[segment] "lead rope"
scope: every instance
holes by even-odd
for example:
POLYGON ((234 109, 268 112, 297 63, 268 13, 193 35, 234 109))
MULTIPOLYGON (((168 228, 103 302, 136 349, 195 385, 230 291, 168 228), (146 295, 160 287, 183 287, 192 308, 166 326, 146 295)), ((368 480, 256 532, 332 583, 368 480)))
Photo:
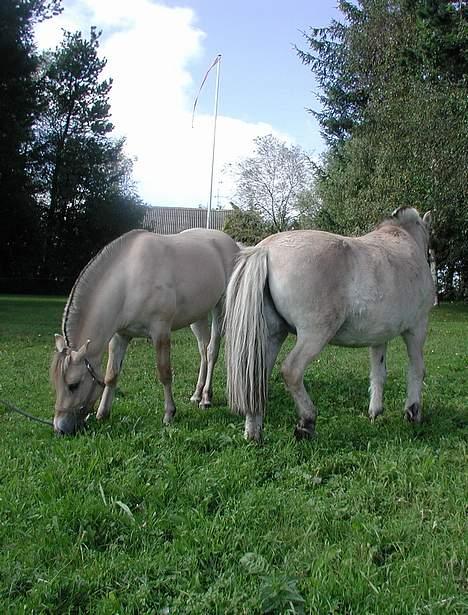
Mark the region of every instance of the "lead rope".
POLYGON ((43 419, 35 416, 15 406, 9 402, 0 399, 0 404, 4 406, 9 411, 15 412, 33 421, 53 427, 53 422, 49 420, 43 419))
MULTIPOLYGON (((15 406, 9 402, 5 400, 0 400, 0 404, 4 406, 8 411, 15 412, 33 421, 46 425, 54 427, 54 425, 52 421, 40 418, 33 415, 15 406)), ((91 365, 87 359, 85 359, 85 364, 94 381, 103 388, 106 386, 104 382, 98 378, 91 365)), ((87 421, 93 413, 89 413, 85 420, 87 421)))

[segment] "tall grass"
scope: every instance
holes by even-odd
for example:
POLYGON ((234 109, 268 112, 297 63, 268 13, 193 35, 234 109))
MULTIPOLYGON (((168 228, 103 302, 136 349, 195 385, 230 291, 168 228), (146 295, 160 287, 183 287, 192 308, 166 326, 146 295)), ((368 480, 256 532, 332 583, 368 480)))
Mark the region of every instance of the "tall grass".
MULTIPOLYGON (((0 491, 0 613, 57 613, 252 614, 261 613, 380 614, 467 613, 467 472, 466 439, 468 431, 467 350, 468 308, 449 304, 433 311, 426 351, 427 374, 424 392, 424 423, 417 428, 403 421, 405 356, 401 341, 391 343, 388 358, 389 376, 385 394, 385 415, 372 426, 367 419, 367 351, 327 348, 306 374, 306 383, 319 410, 316 438, 309 442, 296 442, 293 437, 294 410, 277 370, 272 377, 264 447, 243 442, 241 418, 230 414, 225 404, 223 358, 216 367, 214 408, 202 411, 187 401, 197 378, 198 359, 195 340, 187 330, 176 333, 173 340, 174 394, 178 409, 173 427, 162 427, 163 390, 155 380, 154 353, 147 341, 134 341, 130 347, 110 422, 91 425, 86 433, 75 438, 55 438, 48 428, 0 410, 1 440, 0 491)), ((0 297, 0 396, 42 417, 51 418, 54 399, 47 379, 54 332, 59 330, 63 299, 0 297)))

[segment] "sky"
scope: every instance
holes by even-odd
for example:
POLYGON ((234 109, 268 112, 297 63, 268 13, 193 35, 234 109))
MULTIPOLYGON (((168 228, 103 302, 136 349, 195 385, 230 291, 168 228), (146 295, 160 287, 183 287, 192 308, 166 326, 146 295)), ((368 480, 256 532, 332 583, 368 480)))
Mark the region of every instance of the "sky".
POLYGON ((137 192, 148 205, 194 207, 207 206, 209 200, 213 138, 216 68, 211 71, 200 94, 192 128, 192 108, 204 76, 217 54, 221 54, 219 91, 212 206, 225 208, 235 197, 235 185, 232 171, 237 161, 253 154, 255 137, 271 133, 289 144, 297 145, 316 158, 325 147, 316 120, 306 109, 318 109, 317 87, 311 72, 298 58, 294 46, 307 50, 303 32, 312 27, 323 27, 339 16, 335 0, 80 0, 62 0, 63 13, 36 26, 36 42, 40 49, 55 48, 61 40, 63 29, 71 31, 79 30, 88 37, 91 25, 102 31, 99 55, 108 59, 103 77, 112 77, 113 83, 110 99, 115 137, 126 137, 126 153, 133 161, 137 192))

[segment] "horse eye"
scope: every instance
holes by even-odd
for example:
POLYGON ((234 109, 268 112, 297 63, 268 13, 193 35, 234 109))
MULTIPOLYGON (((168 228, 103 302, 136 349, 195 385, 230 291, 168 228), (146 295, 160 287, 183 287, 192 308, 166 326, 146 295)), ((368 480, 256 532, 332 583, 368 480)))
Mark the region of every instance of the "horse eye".
POLYGON ((74 383, 69 385, 68 386, 69 391, 72 392, 76 391, 80 384, 79 381, 78 383, 74 383))

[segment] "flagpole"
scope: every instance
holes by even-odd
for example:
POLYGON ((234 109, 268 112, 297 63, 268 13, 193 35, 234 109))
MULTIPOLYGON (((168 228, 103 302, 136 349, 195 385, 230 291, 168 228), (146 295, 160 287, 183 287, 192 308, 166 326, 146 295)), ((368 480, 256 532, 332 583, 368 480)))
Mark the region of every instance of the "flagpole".
POLYGON ((210 189, 208 206, 207 215, 207 219, 206 228, 209 229, 211 228, 211 212, 212 206, 213 184, 214 172, 215 154, 216 136, 216 132, 218 109, 219 87, 221 54, 218 54, 217 59, 216 84, 215 91, 214 114, 213 132, 212 153, 211 170, 210 189))

